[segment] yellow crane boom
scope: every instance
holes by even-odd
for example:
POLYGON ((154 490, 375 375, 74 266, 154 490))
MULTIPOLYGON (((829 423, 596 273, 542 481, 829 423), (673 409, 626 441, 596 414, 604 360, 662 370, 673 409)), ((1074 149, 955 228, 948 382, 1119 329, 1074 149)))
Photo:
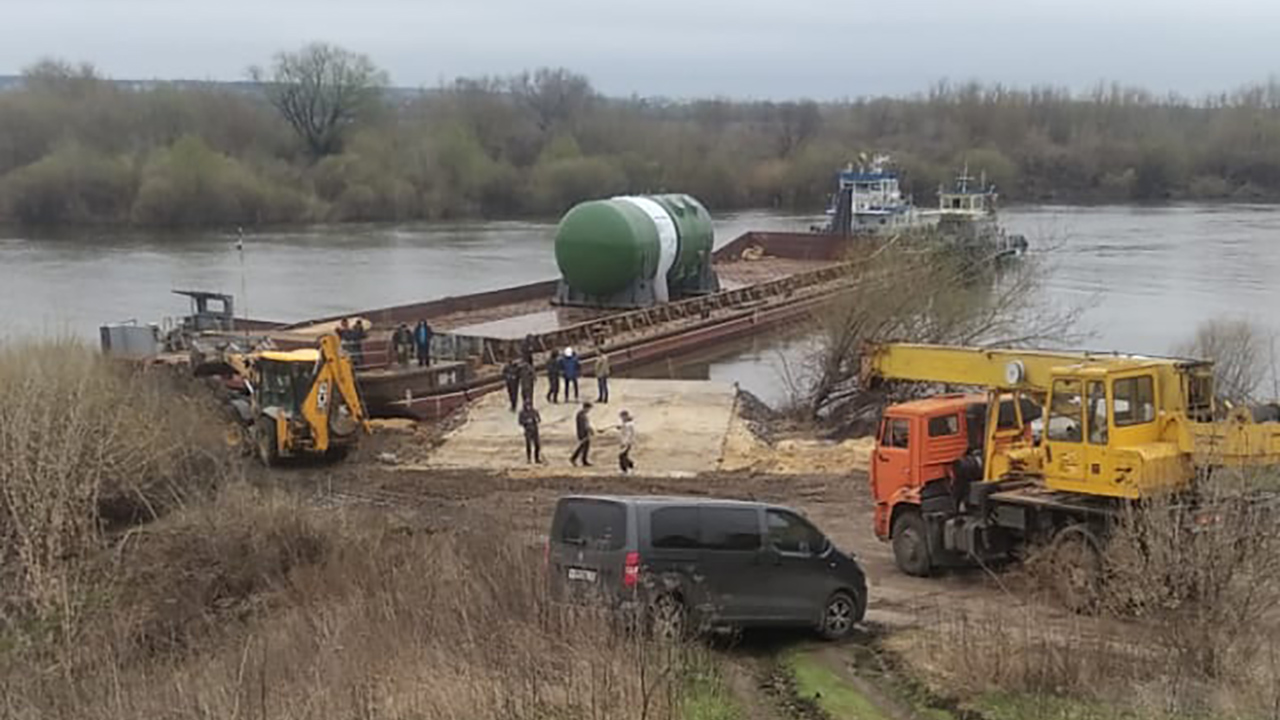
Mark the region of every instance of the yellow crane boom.
POLYGON ((878 343, 863 348, 861 378, 866 388, 880 381, 910 381, 981 387, 996 395, 1030 396, 1043 406, 1043 438, 1035 447, 997 442, 996 422, 988 423, 986 480, 1040 475, 1051 489, 1114 497, 1138 498, 1152 492, 1185 489, 1194 479, 1197 467, 1221 465, 1280 465, 1280 423, 1255 423, 1248 413, 1234 412, 1223 418, 1215 417, 1212 363, 1199 360, 1104 353, 961 347, 900 343, 878 343))

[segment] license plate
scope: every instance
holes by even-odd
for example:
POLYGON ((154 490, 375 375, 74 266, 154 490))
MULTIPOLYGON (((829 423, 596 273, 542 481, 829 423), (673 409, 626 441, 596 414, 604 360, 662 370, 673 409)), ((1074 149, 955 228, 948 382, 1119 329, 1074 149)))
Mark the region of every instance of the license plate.
POLYGON ((572 581, 595 582, 597 578, 597 572, 593 570, 577 568, 568 568, 568 579, 572 581))

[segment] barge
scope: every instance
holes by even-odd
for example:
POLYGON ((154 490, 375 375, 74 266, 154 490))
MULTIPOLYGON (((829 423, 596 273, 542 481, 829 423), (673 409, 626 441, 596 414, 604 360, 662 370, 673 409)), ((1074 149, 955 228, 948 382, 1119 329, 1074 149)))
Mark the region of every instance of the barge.
POLYGON ((801 320, 857 279, 860 261, 882 242, 870 236, 830 232, 748 232, 715 250, 711 221, 704 207, 688 195, 662 195, 589 201, 570 210, 556 230, 556 258, 563 277, 498 290, 317 318, 289 324, 234 318, 230 296, 182 291, 193 300, 193 314, 164 333, 157 326, 103 327, 103 350, 155 362, 190 363, 197 369, 228 350, 243 351, 264 346, 285 349, 314 346, 319 338, 358 321, 366 330, 358 344, 349 344, 362 397, 372 417, 442 418, 479 395, 501 388, 504 364, 530 358, 541 375, 550 358, 572 347, 588 370, 599 353, 608 353, 612 368, 621 371, 801 320), (430 365, 398 363, 391 348, 395 329, 423 321, 431 325, 430 365))

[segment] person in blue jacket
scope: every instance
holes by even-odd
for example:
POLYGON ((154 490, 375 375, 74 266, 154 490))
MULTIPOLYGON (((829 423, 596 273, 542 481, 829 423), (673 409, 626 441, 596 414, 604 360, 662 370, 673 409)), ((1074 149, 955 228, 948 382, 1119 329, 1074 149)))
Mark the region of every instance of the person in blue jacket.
POLYGON ((564 381, 565 400, 569 401, 569 391, 572 387, 574 401, 579 400, 579 379, 581 372, 581 365, 580 360, 575 353, 573 347, 567 347, 564 352, 564 356, 562 362, 562 370, 564 381))
POLYGON ((419 367, 425 367, 430 365, 430 348, 433 331, 425 319, 420 319, 415 328, 414 333, 414 340, 416 347, 418 362, 419 367))

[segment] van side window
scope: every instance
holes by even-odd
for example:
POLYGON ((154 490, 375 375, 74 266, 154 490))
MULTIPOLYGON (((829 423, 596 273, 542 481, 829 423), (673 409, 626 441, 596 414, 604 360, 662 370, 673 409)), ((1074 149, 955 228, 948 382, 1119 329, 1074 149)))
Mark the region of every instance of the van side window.
POLYGON ((930 418, 928 424, 928 433, 931 438, 957 435, 959 432, 959 420, 957 415, 953 414, 930 418))
POLYGON ((700 510, 702 534, 702 548, 710 550, 743 551, 759 550, 761 543, 761 533, 758 513, 756 509, 704 507, 700 510))
POLYGON ((626 540, 626 507, 616 502, 583 499, 563 502, 558 508, 553 524, 552 537, 560 543, 615 550, 622 548, 626 540))
POLYGON ((1112 388, 1113 396, 1113 418, 1117 427, 1141 424, 1153 421, 1155 417, 1154 386, 1153 379, 1150 375, 1138 377, 1114 380, 1112 388))
POLYGON ((788 512, 777 510, 767 510, 767 521, 770 543, 777 551, 787 553, 812 554, 819 553, 825 549, 825 538, 810 524, 798 516, 788 512))
POLYGON ((884 428, 881 443, 882 447, 909 448, 909 420, 904 418, 890 418, 885 420, 884 428))
POLYGON ((650 517, 652 546, 656 548, 673 549, 695 549, 699 547, 699 513, 696 507, 668 507, 655 510, 650 517))

